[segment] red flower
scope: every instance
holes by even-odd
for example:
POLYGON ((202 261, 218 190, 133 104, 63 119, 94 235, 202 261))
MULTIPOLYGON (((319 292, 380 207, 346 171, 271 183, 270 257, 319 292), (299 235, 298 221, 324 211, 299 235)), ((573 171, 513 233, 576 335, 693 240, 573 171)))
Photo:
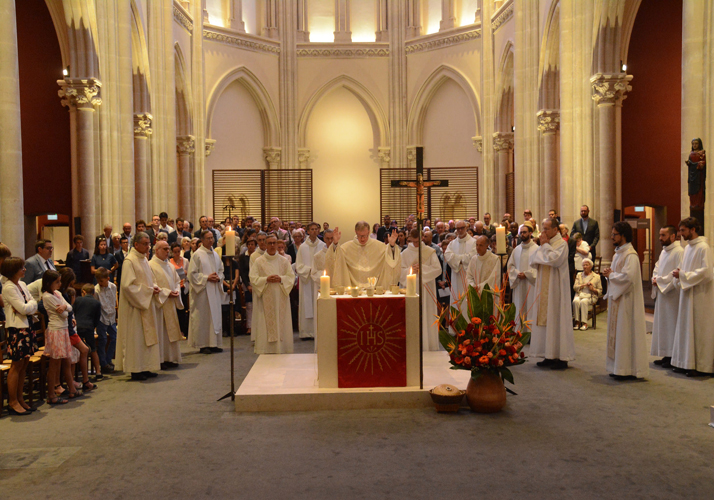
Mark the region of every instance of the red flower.
POLYGON ((499 351, 499 355, 502 356, 506 356, 507 352, 503 349, 502 349, 500 350, 499 351))
POLYGON ((487 355, 488 358, 492 358, 493 357, 493 353, 492 352, 488 352, 487 355))
POLYGON ((466 350, 469 355, 473 353, 474 351, 474 350, 473 346, 470 345, 466 347, 466 350))
POLYGON ((466 367, 470 367, 471 363, 471 358, 467 356, 467 357, 464 358, 464 364, 466 367))
POLYGON ((520 358, 524 358, 525 356, 523 352, 520 352, 520 358))
POLYGON ((499 368, 501 366, 503 366, 503 362, 502 360, 498 360, 498 364, 499 368))
POLYGON ((465 359, 461 356, 457 356, 454 360, 455 363, 461 365, 463 363, 463 359, 465 359))

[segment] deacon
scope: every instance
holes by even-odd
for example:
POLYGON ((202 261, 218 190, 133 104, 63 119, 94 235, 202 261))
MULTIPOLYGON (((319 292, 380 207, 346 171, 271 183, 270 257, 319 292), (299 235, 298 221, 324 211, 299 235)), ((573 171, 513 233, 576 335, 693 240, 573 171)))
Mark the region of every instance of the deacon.
POLYGON ((701 227, 697 218, 689 217, 679 222, 680 233, 687 244, 684 251, 680 268, 672 272, 681 290, 671 363, 675 372, 684 373, 690 377, 714 374, 714 292, 713 270, 714 257, 705 237, 699 235, 701 227))
POLYGON ((673 271, 680 267, 684 250, 677 238, 678 230, 672 225, 660 228, 659 239, 663 247, 654 269, 652 280, 652 297, 655 301, 655 306, 652 336, 651 355, 663 357, 654 361, 654 365, 659 365, 665 368, 672 368, 671 359, 678 314, 680 295, 680 288, 675 282, 673 271))
POLYGON ((154 255, 149 263, 155 281, 161 290, 156 296, 155 304, 157 319, 157 333, 159 344, 161 369, 175 368, 181 360, 180 346, 179 342, 183 339, 178 319, 177 309, 183 310, 183 304, 181 298, 181 281, 174 266, 168 262, 170 249, 167 241, 158 241, 154 248, 154 255))
POLYGON ((531 313, 536 295, 535 289, 537 272, 535 268, 530 266, 530 258, 536 251, 538 247, 532 239, 533 225, 528 220, 521 229, 519 234, 520 244, 512 252, 507 264, 507 270, 512 291, 512 301, 516 308, 516 320, 519 328, 523 328, 523 323, 532 319, 531 313))
MULTIPOLYGON (((397 235, 396 231, 392 231, 388 237, 388 244, 381 243, 375 239, 370 238, 371 229, 368 223, 360 220, 355 226, 356 238, 337 247, 335 258, 335 271, 334 282, 335 286, 355 286, 368 283, 368 277, 377 277, 377 284, 387 288, 398 282, 401 266, 401 258, 399 249, 396 245, 397 235)), ((341 232, 337 226, 334 231, 334 244, 338 245, 341 238, 341 232)))
POLYGON ((162 291, 154 281, 152 272, 145 255, 149 251, 150 241, 148 234, 138 231, 133 240, 133 247, 125 259, 122 272, 121 289, 119 296, 118 323, 115 369, 119 371, 130 372, 132 380, 144 380, 158 376, 155 372, 160 369, 160 351, 157 330, 156 312, 153 303, 154 297, 162 291))
POLYGON ((188 272, 188 279, 190 284, 189 305, 190 312, 188 342, 189 347, 198 347, 203 355, 222 351, 222 296, 223 292, 221 287, 224 276, 224 267, 218 254, 213 250, 214 234, 209 230, 202 230, 200 238, 201 245, 194 254, 190 262, 188 272))
POLYGON ((314 319, 315 303, 319 288, 319 279, 317 285, 313 280, 311 275, 314 267, 314 258, 316 253, 320 252, 326 247, 325 243, 317 237, 319 232, 320 225, 314 222, 310 222, 307 227, 308 233, 308 237, 298 250, 295 270, 299 278, 299 337, 306 340, 315 338, 315 323, 314 319))
POLYGON ((277 237, 271 233, 266 240, 266 253, 255 261, 250 270, 250 280, 254 294, 253 325, 253 330, 255 334, 255 342, 254 353, 259 354, 277 354, 293 352, 293 330, 289 296, 295 282, 295 275, 288 261, 277 253, 277 237))
POLYGON ((422 334, 424 351, 436 351, 441 349, 438 331, 438 315, 436 289, 436 279, 441 273, 441 265, 434 249, 424 244, 421 240, 418 229, 413 229, 410 233, 408 247, 401 254, 401 273, 400 282, 402 287, 406 287, 407 279, 410 269, 415 274, 422 273, 423 291, 421 296, 423 311, 422 334), (419 244, 422 249, 422 266, 419 265, 419 244))
POLYGON ((612 377, 619 381, 646 377, 648 373, 648 357, 646 341, 646 327, 640 263, 638 254, 632 245, 632 229, 629 223, 620 221, 614 224, 611 235, 615 251, 611 266, 603 270, 603 274, 608 280, 607 370, 612 377))
POLYGON ((451 289, 450 306, 456 307, 458 301, 461 312, 466 315, 468 312, 463 310, 463 301, 459 302, 460 297, 465 294, 468 282, 467 275, 467 270, 470 263, 471 259, 476 252, 476 241, 467 232, 467 223, 463 220, 458 220, 455 225, 457 238, 452 241, 448 246, 444 254, 445 260, 451 269, 451 289))
MULTIPOLYGON (((480 295, 482 292, 487 284, 492 292, 498 285, 500 270, 500 260, 499 256, 489 251, 489 246, 490 240, 486 235, 477 236, 476 243, 476 255, 473 256, 467 268, 467 278, 468 284, 476 289, 480 295)), ((494 295, 494 303, 498 298, 494 295)))
POLYGON ((561 236, 557 219, 547 218, 542 221, 542 231, 539 236, 540 246, 530 257, 530 266, 536 268, 536 297, 532 316, 536 321, 530 326, 532 330, 530 356, 545 358, 536 364, 540 367, 561 370, 568 369, 568 362, 575 359, 574 337, 572 327, 571 294, 568 261, 568 246, 561 236))

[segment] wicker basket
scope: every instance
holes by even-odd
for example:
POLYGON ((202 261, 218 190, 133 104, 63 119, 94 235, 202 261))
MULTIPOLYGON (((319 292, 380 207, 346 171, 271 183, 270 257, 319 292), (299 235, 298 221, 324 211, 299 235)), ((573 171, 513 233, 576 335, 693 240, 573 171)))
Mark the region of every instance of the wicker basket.
POLYGON ((457 412, 461 406, 463 398, 466 392, 448 384, 443 384, 432 389, 429 392, 434 403, 437 412, 457 412))

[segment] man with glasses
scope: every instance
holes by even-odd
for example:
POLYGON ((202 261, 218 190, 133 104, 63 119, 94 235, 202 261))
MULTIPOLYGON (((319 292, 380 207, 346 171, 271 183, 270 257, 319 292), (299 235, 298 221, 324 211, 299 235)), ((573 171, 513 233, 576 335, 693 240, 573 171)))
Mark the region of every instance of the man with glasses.
POLYGON ((35 244, 35 248, 36 254, 29 258, 25 263, 26 271, 25 275, 22 279, 22 281, 29 285, 35 281, 42 278, 43 274, 48 270, 56 270, 52 257, 53 249, 53 243, 49 240, 40 239, 35 244))
MULTIPOLYGON (((468 269, 470 262, 476 251, 476 241, 467 232, 468 225, 466 221, 462 220, 455 221, 456 235, 457 237, 449 244, 444 255, 445 260, 451 269, 451 291, 450 306, 455 306, 460 296, 464 295, 467 289, 468 277, 468 269)), ((464 300, 461 304, 461 311, 466 317, 468 313, 464 300)))

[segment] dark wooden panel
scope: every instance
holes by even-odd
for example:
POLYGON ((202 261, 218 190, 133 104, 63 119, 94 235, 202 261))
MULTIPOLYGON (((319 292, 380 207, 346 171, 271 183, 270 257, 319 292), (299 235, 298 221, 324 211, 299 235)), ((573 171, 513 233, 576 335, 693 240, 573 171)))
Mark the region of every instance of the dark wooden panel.
POLYGON ((416 209, 416 192, 414 188, 400 187, 391 188, 391 180, 416 180, 416 168, 381 168, 380 173, 380 223, 383 222, 384 215, 389 215, 392 219, 397 221, 401 228, 408 215, 415 213, 416 209))
POLYGON ((265 222, 269 221, 273 217, 278 217, 282 220, 293 221, 298 221, 305 225, 313 220, 313 182, 311 169, 279 169, 277 170, 264 170, 266 190, 265 222))
POLYGON ((231 204, 238 208, 231 212, 243 219, 250 215, 258 218, 262 218, 262 191, 261 186, 262 170, 213 170, 213 216, 216 221, 223 221, 228 215, 228 210, 225 206, 231 204))
POLYGON ((478 181, 478 167, 435 167, 426 169, 425 179, 449 181, 449 187, 432 187, 427 189, 428 206, 428 218, 432 220, 439 218, 444 221, 455 219, 466 219, 470 217, 480 218, 479 206, 478 181))

